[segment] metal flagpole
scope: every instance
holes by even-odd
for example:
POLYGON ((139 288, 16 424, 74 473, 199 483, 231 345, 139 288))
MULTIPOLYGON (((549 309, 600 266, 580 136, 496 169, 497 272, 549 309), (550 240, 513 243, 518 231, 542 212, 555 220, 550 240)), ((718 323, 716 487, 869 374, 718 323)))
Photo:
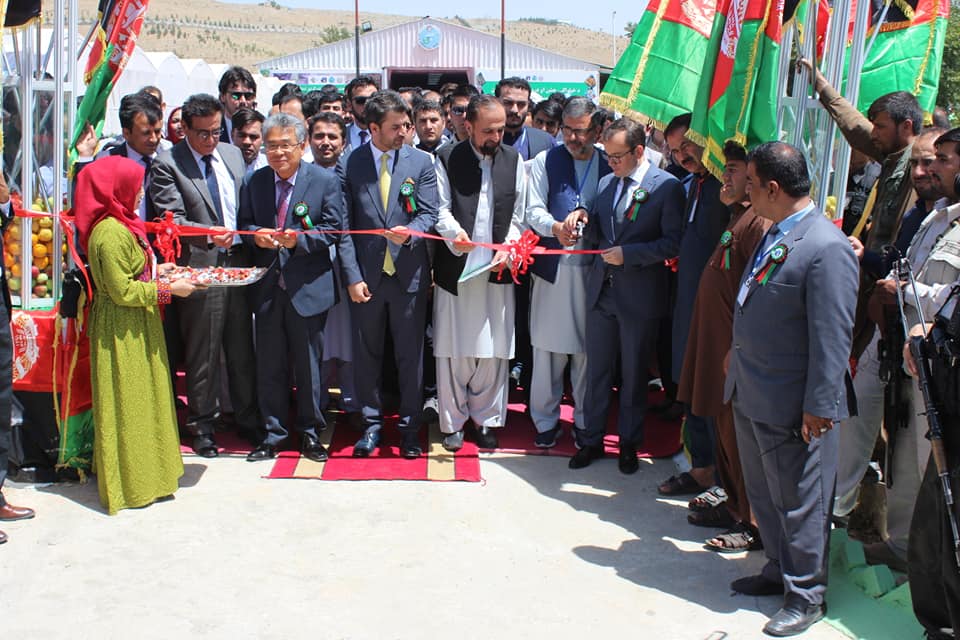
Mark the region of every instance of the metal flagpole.
POLYGON ((501 0, 501 49, 500 53, 501 61, 501 80, 506 77, 505 67, 506 69, 506 47, 505 4, 505 0, 501 0))
POLYGON ((359 5, 359 0, 355 0, 355 56, 356 76, 359 77, 361 72, 360 59, 360 30, 359 5))

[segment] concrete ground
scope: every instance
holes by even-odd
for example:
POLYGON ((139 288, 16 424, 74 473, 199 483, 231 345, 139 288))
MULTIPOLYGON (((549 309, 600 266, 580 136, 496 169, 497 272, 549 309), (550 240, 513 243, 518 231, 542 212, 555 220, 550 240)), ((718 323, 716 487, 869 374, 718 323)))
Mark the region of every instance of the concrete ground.
MULTIPOLYGON (((712 531, 687 525, 685 501, 659 499, 654 486, 675 471, 670 460, 646 462, 632 478, 619 474, 613 459, 573 472, 562 457, 483 455, 483 483, 395 482, 338 482, 262 479, 270 463, 251 464, 238 457, 209 460, 186 455, 186 473, 174 500, 109 517, 100 509, 95 481, 84 485, 8 486, 8 501, 37 509, 36 520, 2 524, 11 541, 0 547, 0 626, 3 639, 221 638, 340 639, 560 639, 640 637, 671 640, 762 639, 761 626, 779 608, 779 599, 730 595, 729 581, 760 569, 761 554, 724 556, 703 550, 701 543, 712 531)), ((821 622, 802 637, 823 640, 845 637, 821 622)))

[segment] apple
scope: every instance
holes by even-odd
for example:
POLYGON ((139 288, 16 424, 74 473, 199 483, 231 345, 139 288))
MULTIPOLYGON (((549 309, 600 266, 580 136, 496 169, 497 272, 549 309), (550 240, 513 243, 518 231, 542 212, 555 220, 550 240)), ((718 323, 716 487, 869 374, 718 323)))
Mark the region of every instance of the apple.
POLYGON ((33 290, 34 295, 38 297, 44 297, 47 295, 48 287, 45 285, 36 285, 33 290))
POLYGON ((38 266, 32 266, 31 271, 33 279, 34 278, 38 278, 36 277, 40 274, 40 270, 38 266))
POLYGON ((12 292, 19 292, 21 285, 20 279, 15 277, 8 278, 8 283, 9 287, 12 292))
POLYGON ((45 284, 49 281, 49 276, 45 273, 41 272, 35 278, 35 282, 38 284, 45 284))

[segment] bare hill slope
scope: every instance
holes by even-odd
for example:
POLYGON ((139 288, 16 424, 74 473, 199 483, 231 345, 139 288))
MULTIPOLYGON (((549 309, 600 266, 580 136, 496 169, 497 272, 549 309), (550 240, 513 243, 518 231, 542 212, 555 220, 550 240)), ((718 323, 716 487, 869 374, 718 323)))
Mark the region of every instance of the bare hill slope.
MULTIPOLYGON (((209 62, 238 64, 250 67, 261 61, 315 47, 353 34, 354 17, 352 12, 285 8, 275 2, 252 5, 229 4, 210 0, 152 0, 139 43, 147 51, 172 51, 183 58, 203 58, 209 62)), ((611 34, 592 31, 553 20, 508 21, 507 35, 509 39, 608 66, 613 62, 611 34)), ((375 30, 416 19, 411 16, 361 13, 361 20, 370 22, 375 30)), ((466 19, 455 17, 442 19, 491 33, 499 33, 499 21, 487 19, 466 19)), ((96 16, 97 0, 80 0, 81 31, 86 33, 96 16)), ((629 43, 627 37, 618 37, 617 48, 618 53, 629 43)), ((46 20, 53 9, 45 9, 46 20)))

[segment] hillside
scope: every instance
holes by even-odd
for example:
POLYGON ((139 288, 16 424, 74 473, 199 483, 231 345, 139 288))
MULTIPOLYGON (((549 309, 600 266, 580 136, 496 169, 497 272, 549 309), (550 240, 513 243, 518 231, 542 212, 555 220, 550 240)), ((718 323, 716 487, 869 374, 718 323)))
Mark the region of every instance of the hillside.
MULTIPOLYGON (((354 17, 352 12, 286 8, 274 2, 257 5, 236 5, 207 0, 152 0, 138 44, 148 51, 172 51, 182 58, 202 58, 209 62, 238 64, 251 67, 261 61, 315 47, 353 34, 354 17)), ((612 64, 612 41, 610 35, 548 20, 508 21, 507 35, 509 39, 608 66, 612 64)), ((410 16, 367 13, 361 12, 361 20, 370 22, 375 30, 416 19, 410 16)), ((499 20, 452 17, 445 20, 491 33, 499 33, 499 20)), ((96 17, 97 0, 79 0, 81 31, 85 34, 96 17)), ((618 37, 617 49, 620 53, 628 43, 627 37, 618 37)), ((49 20, 51 9, 44 12, 45 21, 49 20)))

